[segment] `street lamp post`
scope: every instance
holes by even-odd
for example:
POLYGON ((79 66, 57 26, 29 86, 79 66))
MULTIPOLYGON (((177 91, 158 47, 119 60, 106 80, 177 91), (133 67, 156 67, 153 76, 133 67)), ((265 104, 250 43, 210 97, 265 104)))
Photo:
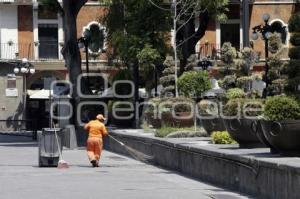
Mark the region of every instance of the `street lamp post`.
POLYGON ((35 72, 35 70, 33 66, 28 60, 29 59, 23 58, 20 63, 19 61, 14 69, 14 73, 17 74, 22 74, 23 78, 23 111, 27 110, 26 109, 26 99, 27 95, 26 91, 27 89, 26 80, 27 74, 34 74, 35 72))
POLYGON ((86 29, 83 34, 83 37, 79 38, 78 41, 78 45, 80 49, 84 48, 85 49, 86 61, 86 65, 87 81, 88 87, 90 86, 89 75, 89 46, 91 39, 91 34, 90 30, 86 29))
POLYGON ((268 47, 269 45, 269 41, 271 29, 271 27, 268 22, 269 22, 270 16, 269 14, 264 14, 262 18, 265 23, 264 25, 260 25, 253 27, 253 31, 252 38, 253 40, 257 40, 258 38, 258 33, 262 33, 261 34, 265 42, 265 75, 264 80, 266 84, 266 86, 264 90, 263 95, 264 98, 267 97, 268 88, 269 84, 268 74, 269 70, 268 60, 269 56, 269 51, 268 47))

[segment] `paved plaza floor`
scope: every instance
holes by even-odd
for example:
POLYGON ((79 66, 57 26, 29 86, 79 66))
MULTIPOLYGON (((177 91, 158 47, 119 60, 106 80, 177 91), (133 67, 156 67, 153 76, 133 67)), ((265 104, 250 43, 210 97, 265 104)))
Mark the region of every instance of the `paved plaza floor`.
POLYGON ((88 162, 85 149, 71 150, 64 150, 64 159, 70 164, 70 168, 66 170, 60 170, 56 168, 38 168, 37 163, 38 155, 37 144, 28 139, 22 138, 14 138, 0 135, 0 198, 7 199, 102 199, 195 199, 228 199, 249 198, 196 180, 185 177, 177 173, 139 162, 130 158, 106 151, 104 151, 101 162, 100 168, 91 168, 88 162))

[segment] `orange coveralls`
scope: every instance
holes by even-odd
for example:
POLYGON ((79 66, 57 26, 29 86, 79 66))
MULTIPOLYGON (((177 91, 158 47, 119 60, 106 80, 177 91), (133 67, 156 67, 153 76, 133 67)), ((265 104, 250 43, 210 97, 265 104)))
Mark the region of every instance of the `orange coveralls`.
POLYGON ((91 121, 84 126, 85 130, 87 130, 89 135, 87 142, 87 149, 88 157, 90 161, 95 160, 98 162, 100 159, 103 147, 103 140, 102 138, 108 134, 107 130, 104 124, 98 120, 93 120, 91 121))

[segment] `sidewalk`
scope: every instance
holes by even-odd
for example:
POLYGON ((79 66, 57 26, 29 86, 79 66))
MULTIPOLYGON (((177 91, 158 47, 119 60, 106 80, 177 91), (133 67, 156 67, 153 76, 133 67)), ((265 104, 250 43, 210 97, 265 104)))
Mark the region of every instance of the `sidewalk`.
MULTIPOLYGON (((210 138, 185 138, 179 139, 154 137, 153 133, 146 133, 142 130, 114 130, 111 134, 133 148, 149 156, 153 157, 155 163, 165 168, 177 171, 189 176, 234 190, 256 196, 261 198, 280 199, 300 199, 300 158, 294 157, 282 157, 278 155, 271 154, 269 148, 241 149, 236 145, 215 145, 210 143, 210 138)), ((119 153, 124 153, 124 149, 110 139, 110 150, 119 153)))
POLYGON ((175 172, 169 171, 139 162, 127 157, 104 151, 100 168, 91 168, 87 159, 86 152, 84 149, 76 150, 63 150, 64 158, 70 165, 69 170, 59 170, 56 168, 37 168, 38 152, 37 145, 29 139, 18 137, 6 137, 0 136, 0 198, 9 199, 92 199, 100 198, 117 199, 180 199, 188 198, 189 199, 233 199, 246 198, 239 195, 202 182, 184 177, 175 172), (5 140, 10 142, 3 142, 5 140))

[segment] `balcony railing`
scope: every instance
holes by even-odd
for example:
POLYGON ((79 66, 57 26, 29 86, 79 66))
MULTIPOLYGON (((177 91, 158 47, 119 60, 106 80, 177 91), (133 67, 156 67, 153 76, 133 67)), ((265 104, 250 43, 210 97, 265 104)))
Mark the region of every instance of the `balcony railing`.
POLYGON ((206 44, 201 44, 198 46, 198 50, 197 55, 198 53, 198 59, 208 58, 211 59, 215 60, 220 58, 220 46, 216 44, 212 43, 204 43, 206 44))
POLYGON ((19 44, 13 43, 1 43, 0 46, 0 60, 10 60, 18 58, 26 58, 30 60, 58 60, 62 58, 62 57, 59 52, 60 52, 60 48, 58 43, 44 42, 46 43, 17 43, 19 44))

